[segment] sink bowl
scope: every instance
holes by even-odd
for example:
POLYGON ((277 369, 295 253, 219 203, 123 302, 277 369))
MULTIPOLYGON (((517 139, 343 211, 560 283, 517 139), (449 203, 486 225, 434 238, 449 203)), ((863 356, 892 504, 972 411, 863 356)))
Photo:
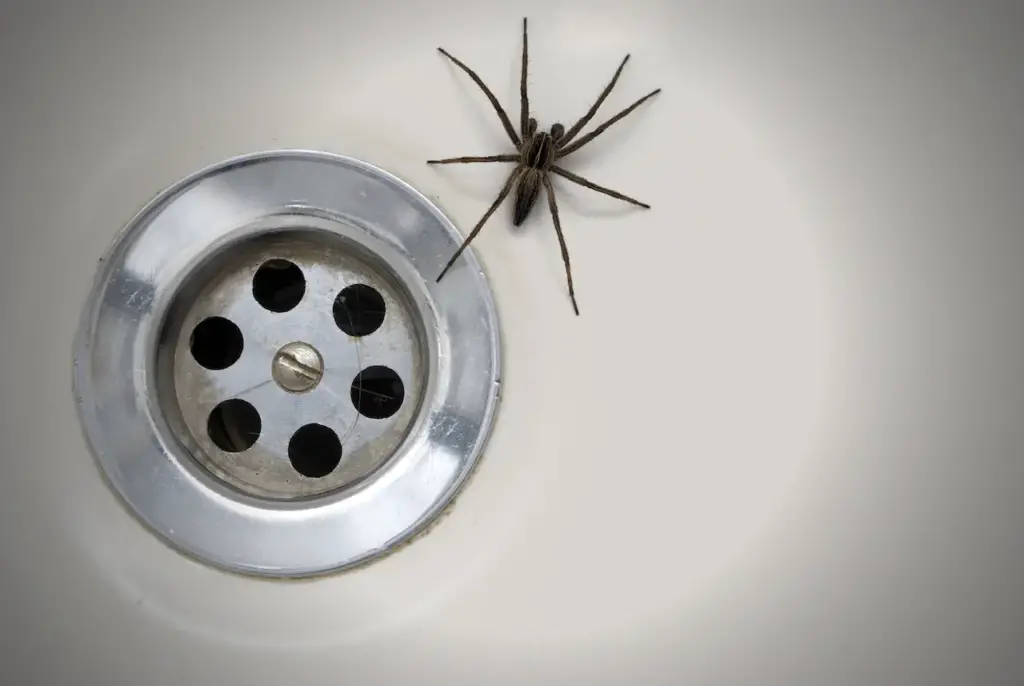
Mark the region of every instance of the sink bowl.
POLYGON ((3 667, 7 683, 183 684, 386 683, 671 683, 812 686, 1015 684, 1024 679, 1021 523, 1024 519, 1024 258, 1023 10, 1008 3, 671 3, 535 2, 71 3, 43 1, 0 9, 0 133, 4 155, 0 168, 3 477, 0 518, 3 667), (645 210, 552 176, 580 313, 573 313, 559 243, 544 194, 520 227, 508 201, 484 224, 470 251, 494 295, 502 349, 501 406, 473 476, 433 525, 364 565, 307 579, 269 579, 223 570, 164 542, 111 487, 79 424, 72 384, 72 340, 100 262, 123 228, 158 194, 210 165, 262 151, 308 150, 362 161, 402 180, 466 236, 498 195, 512 168, 506 163, 427 166, 427 159, 515 152, 485 94, 436 48, 441 46, 481 75, 518 127, 522 16, 529 16, 530 112, 543 132, 582 117, 628 52, 631 58, 588 131, 657 87, 663 91, 563 162, 569 171, 651 205, 645 210))

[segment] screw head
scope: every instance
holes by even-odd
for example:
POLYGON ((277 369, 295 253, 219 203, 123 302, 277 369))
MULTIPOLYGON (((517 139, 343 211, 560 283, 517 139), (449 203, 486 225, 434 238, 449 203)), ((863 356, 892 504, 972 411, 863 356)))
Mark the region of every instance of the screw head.
POLYGON ((278 386, 291 393, 302 393, 313 389, 323 377, 324 367, 323 359, 319 352, 310 344, 299 341, 286 344, 273 357, 271 374, 278 386))

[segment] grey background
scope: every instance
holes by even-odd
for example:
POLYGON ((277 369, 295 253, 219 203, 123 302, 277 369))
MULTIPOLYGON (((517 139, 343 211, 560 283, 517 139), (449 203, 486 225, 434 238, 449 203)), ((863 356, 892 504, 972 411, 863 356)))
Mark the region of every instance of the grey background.
MULTIPOLYGON (((0 311, 3 466, 0 488, 0 664, 6 683, 346 683, 655 683, 924 686, 1022 683, 1024 622, 1024 314, 1017 298, 1024 290, 1024 10, 1014 2, 377 3, 101 2, 8 3, 0 11, 0 311), (487 463, 445 525, 404 552, 357 574, 302 584, 273 584, 223 575, 177 556, 137 525, 106 489, 81 441, 70 392, 70 340, 96 260, 130 215, 157 191, 205 164, 263 147, 314 147, 352 154, 392 170, 436 199, 465 231, 498 189, 500 170, 430 171, 420 162, 430 156, 503 152, 500 130, 482 98, 436 57, 438 43, 477 67, 512 111, 520 15, 535 21, 534 107, 544 112, 581 112, 628 48, 635 56, 613 101, 620 107, 658 84, 667 90, 653 106, 594 146, 580 172, 655 205, 641 216, 577 192, 565 201, 583 316, 571 318, 553 238, 543 215, 521 236, 495 224, 478 243, 501 309, 508 351, 508 393, 487 463), (708 243, 729 228, 693 217, 750 202, 749 186, 700 186, 700 180, 744 173, 726 166, 748 141, 720 137, 712 112, 744 125, 814 234, 813 251, 829 280, 827 333, 837 352, 818 367, 836 375, 807 451, 813 465, 774 501, 771 525, 733 540, 726 519, 748 517, 743 501, 761 485, 749 469, 781 458, 754 438, 742 461, 686 451, 690 414, 687 318, 716 310, 714 290, 686 289, 708 243), (639 409, 614 411, 592 404, 643 383, 654 400, 639 409), (707 561, 712 538, 732 546, 698 583, 686 571, 707 561), (712 464, 728 465, 710 488, 712 464)), ((779 226, 753 218, 732 248, 753 266, 779 226)), ((766 333, 790 325, 763 312, 766 333)), ((788 382, 767 394, 785 408, 788 382)), ((737 408, 732 432, 743 435, 745 415, 737 408)))

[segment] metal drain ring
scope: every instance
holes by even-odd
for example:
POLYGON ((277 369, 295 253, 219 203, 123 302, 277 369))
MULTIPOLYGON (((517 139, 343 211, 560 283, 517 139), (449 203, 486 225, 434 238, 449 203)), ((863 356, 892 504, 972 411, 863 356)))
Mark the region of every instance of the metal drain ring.
POLYGON ((486 280, 474 256, 468 250, 440 284, 435 276, 462 239, 447 218, 422 195, 390 174, 357 160, 320 152, 285 150, 245 155, 213 166, 184 179, 154 199, 126 227, 103 260, 84 310, 74 344, 74 383, 76 404, 88 444, 111 485, 141 520, 176 547, 211 564, 239 572, 273 576, 303 576, 343 569, 383 554, 420 532, 448 506, 479 458, 495 416, 500 391, 500 344, 496 311, 486 280), (195 274, 234 246, 290 230, 301 230, 344 242, 374 257, 404 288, 422 326, 425 376, 418 411, 407 434, 383 466, 363 480, 310 499, 276 500, 241 492, 203 468, 169 423, 158 361, 166 320, 195 274))

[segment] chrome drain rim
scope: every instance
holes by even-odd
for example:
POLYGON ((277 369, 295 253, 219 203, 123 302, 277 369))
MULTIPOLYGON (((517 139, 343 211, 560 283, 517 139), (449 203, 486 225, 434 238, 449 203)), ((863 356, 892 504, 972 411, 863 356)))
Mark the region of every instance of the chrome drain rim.
MULTIPOLYGON (((383 555, 425 529, 450 503, 477 463, 495 420, 500 388, 500 337, 495 307, 483 271, 469 250, 439 284, 435 277, 462 239, 448 219, 420 193, 388 173, 360 161, 318 151, 284 150, 251 154, 225 161, 187 177, 157 197, 128 224, 102 260, 73 344, 75 401, 87 441, 110 485, 144 523, 178 549, 211 564, 234 571, 267 576, 305 576, 344 569, 383 555), (166 366, 167 325, 203 269, 247 242, 290 236, 295 232, 344 245, 378 262, 405 289, 422 338, 423 372, 415 417, 394 450, 368 473, 312 498, 282 499, 246 492, 202 464, 202 448, 176 425, 170 406, 166 366)), ((282 333, 287 345, 272 351, 263 374, 281 396, 312 395, 321 390, 324 360, 316 346, 282 333)))

